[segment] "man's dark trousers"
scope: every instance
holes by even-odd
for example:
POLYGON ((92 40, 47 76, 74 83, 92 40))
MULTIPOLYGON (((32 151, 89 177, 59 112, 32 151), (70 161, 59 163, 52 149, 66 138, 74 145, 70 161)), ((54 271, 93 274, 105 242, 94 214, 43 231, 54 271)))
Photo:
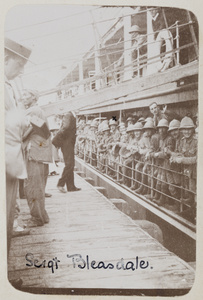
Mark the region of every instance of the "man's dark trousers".
POLYGON ((71 190, 75 187, 74 180, 74 167, 75 163, 74 154, 74 144, 70 147, 71 146, 67 147, 64 144, 61 149, 63 154, 65 166, 61 177, 58 182, 58 186, 60 186, 64 187, 65 183, 67 187, 67 190, 71 190))

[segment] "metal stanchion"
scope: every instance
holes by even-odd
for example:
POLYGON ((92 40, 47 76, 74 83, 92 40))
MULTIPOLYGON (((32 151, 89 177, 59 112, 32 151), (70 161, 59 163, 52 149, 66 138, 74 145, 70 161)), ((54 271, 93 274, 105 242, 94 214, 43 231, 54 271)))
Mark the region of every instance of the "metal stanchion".
POLYGON ((151 183, 150 190, 151 198, 153 198, 154 194, 153 196, 154 192, 153 194, 154 190, 153 191, 154 183, 154 158, 152 158, 152 162, 150 167, 151 169, 151 183))

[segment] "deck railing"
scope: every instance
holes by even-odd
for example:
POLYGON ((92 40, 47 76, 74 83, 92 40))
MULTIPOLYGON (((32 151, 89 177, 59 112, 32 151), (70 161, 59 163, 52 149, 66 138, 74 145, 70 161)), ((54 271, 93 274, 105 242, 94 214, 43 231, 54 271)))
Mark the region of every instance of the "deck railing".
MULTIPOLYGON (((192 214, 195 214, 196 206, 196 184, 196 180, 190 177, 190 174, 185 171, 184 165, 178 165, 178 171, 170 164, 168 159, 167 167, 164 167, 156 163, 154 157, 145 161, 134 158, 127 165, 119 154, 114 160, 109 153, 109 151, 99 152, 92 140, 89 144, 85 143, 77 144, 76 149, 76 155, 95 168, 102 173, 109 176, 119 184, 122 182, 123 185, 131 189, 136 184, 138 189, 141 185, 146 188, 146 195, 141 195, 146 200, 156 205, 156 201, 154 199, 156 193, 165 198, 169 203, 173 203, 171 208, 176 215, 181 214, 187 210, 191 210, 192 214), (172 195, 169 190, 172 187, 177 196, 172 195), (161 188, 157 189, 157 187, 165 186, 164 190, 161 188), (176 211, 173 210, 174 204, 176 204, 176 211), (162 171, 162 176, 156 176, 161 173, 159 172, 162 171), (193 186, 191 189, 191 179, 193 182, 193 186), (168 175, 172 180, 167 180, 168 175), (140 164, 141 168, 135 168, 140 164), (176 180, 173 180, 175 176, 176 180)), ((194 216, 191 217, 191 222, 195 224, 194 216)), ((132 190, 133 194, 137 191, 132 190)), ((196 165, 192 166, 196 168, 196 165)), ((170 210, 170 205, 168 209, 170 210)))

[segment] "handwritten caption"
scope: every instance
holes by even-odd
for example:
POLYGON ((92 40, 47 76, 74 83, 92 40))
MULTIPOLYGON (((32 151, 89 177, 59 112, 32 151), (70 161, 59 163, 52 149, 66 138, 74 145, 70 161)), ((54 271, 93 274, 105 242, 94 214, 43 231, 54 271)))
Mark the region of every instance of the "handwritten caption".
MULTIPOLYGON (((112 269, 130 271, 135 271, 139 269, 153 269, 153 268, 149 263, 147 260, 141 259, 137 256, 131 261, 131 260, 126 261, 123 257, 115 263, 111 262, 98 261, 92 260, 90 259, 89 255, 84 256, 84 257, 80 254, 73 254, 71 255, 67 254, 66 257, 71 263, 72 268, 75 269, 84 269, 88 270, 93 269, 91 270, 99 269, 110 270, 112 269)), ((27 253, 25 256, 26 262, 27 260, 26 266, 29 267, 44 268, 48 267, 51 271, 53 274, 58 268, 59 270, 59 264, 61 261, 56 257, 50 260, 44 260, 40 262, 38 259, 34 258, 34 255, 31 253, 27 253)))

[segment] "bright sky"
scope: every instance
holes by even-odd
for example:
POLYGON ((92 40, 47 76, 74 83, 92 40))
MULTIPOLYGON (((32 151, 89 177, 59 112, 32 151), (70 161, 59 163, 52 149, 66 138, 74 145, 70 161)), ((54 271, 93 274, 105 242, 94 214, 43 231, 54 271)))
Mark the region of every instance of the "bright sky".
POLYGON ((95 39, 92 24, 93 20, 90 11, 92 11, 95 22, 100 22, 97 26, 100 35, 103 35, 106 31, 115 21, 101 22, 100 21, 107 19, 111 19, 118 16, 121 9, 117 7, 113 8, 99 8, 99 6, 57 5, 18 5, 11 9, 6 16, 5 29, 5 36, 6 36, 33 49, 30 58, 36 65, 29 63, 26 65, 25 72, 23 76, 23 83, 25 87, 31 88, 35 88, 42 91, 47 89, 54 88, 59 82, 69 71, 74 62, 80 60, 81 54, 85 54, 94 44, 95 39))

